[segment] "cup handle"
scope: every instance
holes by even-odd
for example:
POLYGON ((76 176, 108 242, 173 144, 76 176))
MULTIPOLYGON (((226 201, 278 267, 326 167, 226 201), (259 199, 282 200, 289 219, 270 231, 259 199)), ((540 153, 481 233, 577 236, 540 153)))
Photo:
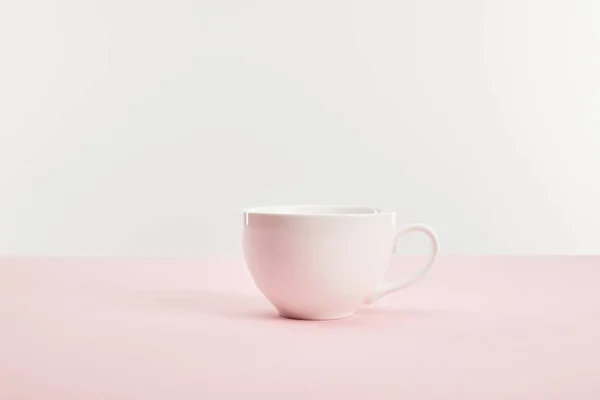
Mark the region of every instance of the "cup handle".
POLYGON ((366 304, 370 305, 377 300, 386 295, 404 288, 411 285, 421 279, 433 264, 439 253, 440 246, 438 238, 434 230, 423 224, 411 224, 400 228, 397 230, 394 241, 394 246, 392 251, 394 254, 398 252, 398 243, 400 238, 406 234, 413 232, 422 232, 430 239, 431 245, 431 252, 425 265, 411 277, 407 280, 403 281, 386 282, 379 285, 371 296, 366 300, 366 304))

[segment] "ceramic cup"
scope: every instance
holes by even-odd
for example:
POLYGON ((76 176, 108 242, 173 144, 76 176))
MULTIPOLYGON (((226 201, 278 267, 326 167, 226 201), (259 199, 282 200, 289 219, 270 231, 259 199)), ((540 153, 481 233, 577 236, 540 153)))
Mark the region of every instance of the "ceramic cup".
POLYGON ((439 251, 439 244, 435 232, 425 225, 416 224, 395 228, 395 213, 366 207, 324 206, 277 206, 252 208, 244 211, 243 249, 246 263, 256 285, 283 317, 298 319, 319 320, 339 319, 351 316, 363 305, 372 303, 383 296, 401 289, 419 280, 432 265, 439 251), (406 281, 381 283, 401 236, 413 232, 422 232, 431 240, 431 253, 424 266, 413 276, 406 281))

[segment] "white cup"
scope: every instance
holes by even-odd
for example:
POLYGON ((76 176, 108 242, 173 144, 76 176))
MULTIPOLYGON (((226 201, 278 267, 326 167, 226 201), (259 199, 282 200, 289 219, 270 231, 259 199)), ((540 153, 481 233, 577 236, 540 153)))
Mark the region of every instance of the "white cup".
POLYGON ((298 319, 319 320, 341 319, 351 316, 364 304, 370 304, 383 296, 401 289, 419 280, 432 265, 439 251, 439 242, 434 231, 421 223, 395 228, 395 213, 364 207, 326 206, 278 206, 252 208, 244 211, 243 249, 246 263, 257 286, 283 317, 298 319), (389 265, 399 238, 405 234, 417 231, 425 233, 431 241, 431 253, 425 265, 407 281, 380 283, 389 265))

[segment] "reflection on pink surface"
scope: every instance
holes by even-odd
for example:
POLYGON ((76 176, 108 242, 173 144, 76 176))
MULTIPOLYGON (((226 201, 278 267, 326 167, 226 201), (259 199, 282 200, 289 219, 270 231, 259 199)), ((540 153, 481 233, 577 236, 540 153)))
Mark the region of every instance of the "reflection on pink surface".
MULTIPOLYGON (((446 257, 424 282, 390 297, 350 319, 319 322, 295 321, 278 318, 269 303, 259 295, 242 264, 224 261, 72 259, 3 259, 0 263, 0 400, 179 399, 280 398, 291 399, 450 399, 599 399, 600 391, 600 257, 446 257)), ((405 264, 392 269, 394 275, 402 275, 405 264)))

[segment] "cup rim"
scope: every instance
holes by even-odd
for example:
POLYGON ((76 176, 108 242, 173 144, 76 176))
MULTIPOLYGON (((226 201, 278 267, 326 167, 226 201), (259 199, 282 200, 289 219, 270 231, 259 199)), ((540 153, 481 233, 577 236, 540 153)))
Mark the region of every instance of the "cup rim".
POLYGON ((278 216, 301 217, 367 217, 386 215, 395 215, 394 211, 387 211, 377 208, 358 205, 315 205, 311 204, 303 205, 280 205, 252 207, 242 210, 243 214, 278 216))

